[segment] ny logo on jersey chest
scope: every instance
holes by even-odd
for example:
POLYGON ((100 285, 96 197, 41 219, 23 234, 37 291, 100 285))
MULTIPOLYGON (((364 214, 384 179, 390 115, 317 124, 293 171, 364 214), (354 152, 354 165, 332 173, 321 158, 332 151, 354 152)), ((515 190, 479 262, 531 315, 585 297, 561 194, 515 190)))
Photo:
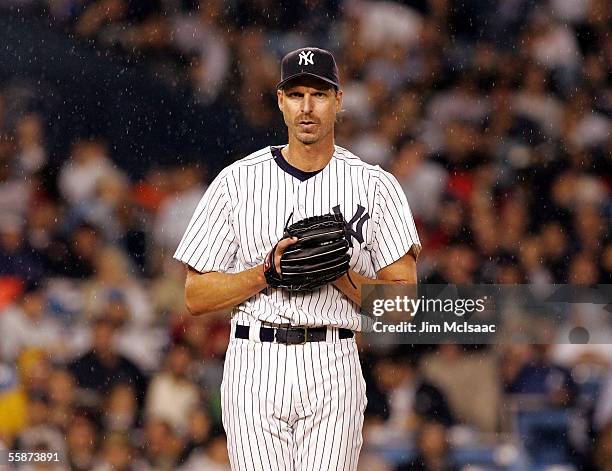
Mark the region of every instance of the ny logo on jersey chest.
POLYGON ((314 65, 314 55, 313 51, 301 51, 299 54, 299 64, 297 65, 314 65))
MULTIPOLYGON (((357 205, 357 210, 349 222, 345 220, 348 229, 349 237, 349 244, 351 248, 353 247, 352 238, 355 238, 360 244, 364 242, 363 230, 363 226, 366 221, 370 219, 370 215, 366 211, 364 207, 360 205, 357 205), (354 229, 352 225, 356 223, 356 227, 354 229)), ((342 214, 340 210, 340 206, 338 205, 332 208, 332 209, 335 214, 342 214)))

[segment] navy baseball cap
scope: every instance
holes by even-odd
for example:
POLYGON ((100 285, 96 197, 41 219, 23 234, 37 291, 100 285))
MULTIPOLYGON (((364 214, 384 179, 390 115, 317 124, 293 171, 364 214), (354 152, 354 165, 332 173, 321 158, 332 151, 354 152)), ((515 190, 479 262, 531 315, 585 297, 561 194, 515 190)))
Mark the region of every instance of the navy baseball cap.
POLYGON ((319 48, 311 47, 306 47, 290 52, 282 59, 281 68, 281 81, 277 84, 277 89, 281 88, 288 82, 296 77, 305 76, 310 76, 318 78, 332 85, 339 90, 339 80, 338 69, 334 58, 331 52, 319 48))

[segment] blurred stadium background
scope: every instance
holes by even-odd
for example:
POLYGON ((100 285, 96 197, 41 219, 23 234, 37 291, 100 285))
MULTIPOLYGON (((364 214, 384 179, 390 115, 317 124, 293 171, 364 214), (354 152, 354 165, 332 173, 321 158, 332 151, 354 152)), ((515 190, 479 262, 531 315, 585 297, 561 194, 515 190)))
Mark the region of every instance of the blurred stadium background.
MULTIPOLYGON (((285 130, 274 99, 280 56, 298 46, 319 45, 337 53, 345 95, 345 109, 337 129, 337 143, 394 173, 407 193, 424 245, 419 264, 420 280, 439 283, 609 283, 612 261, 610 230, 612 66, 611 10, 606 0, 405 0, 401 2, 348 0, 215 0, 1 0, 0 5, 0 448, 61 450, 65 462, 44 469, 104 470, 229 469, 220 419, 219 387, 228 332, 227 316, 189 317, 183 305, 184 270, 170 258, 206 185, 226 164, 266 145, 286 143, 285 130)), ((612 470, 612 349, 611 345, 463 346, 404 347, 382 352, 364 346, 362 356, 369 397, 360 470, 612 470)), ((581 314, 568 311, 568 322, 581 314)))

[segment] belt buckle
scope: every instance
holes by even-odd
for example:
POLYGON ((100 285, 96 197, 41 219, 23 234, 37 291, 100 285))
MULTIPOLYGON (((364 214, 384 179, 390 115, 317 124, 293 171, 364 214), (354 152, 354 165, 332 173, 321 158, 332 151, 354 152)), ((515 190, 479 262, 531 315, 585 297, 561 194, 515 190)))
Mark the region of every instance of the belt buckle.
POLYGON ((308 339, 308 334, 307 336, 308 328, 309 327, 303 327, 304 334, 304 338, 303 342, 296 344, 297 345, 303 345, 307 343, 308 339))

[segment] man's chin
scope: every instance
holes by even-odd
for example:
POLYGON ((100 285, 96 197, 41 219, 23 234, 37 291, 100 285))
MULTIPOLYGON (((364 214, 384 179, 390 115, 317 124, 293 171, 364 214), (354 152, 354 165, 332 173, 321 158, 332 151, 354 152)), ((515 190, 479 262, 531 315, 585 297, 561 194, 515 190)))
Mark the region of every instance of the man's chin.
POLYGON ((299 133, 298 133, 297 137, 300 142, 307 145, 316 143, 319 139, 319 137, 317 134, 299 133))

